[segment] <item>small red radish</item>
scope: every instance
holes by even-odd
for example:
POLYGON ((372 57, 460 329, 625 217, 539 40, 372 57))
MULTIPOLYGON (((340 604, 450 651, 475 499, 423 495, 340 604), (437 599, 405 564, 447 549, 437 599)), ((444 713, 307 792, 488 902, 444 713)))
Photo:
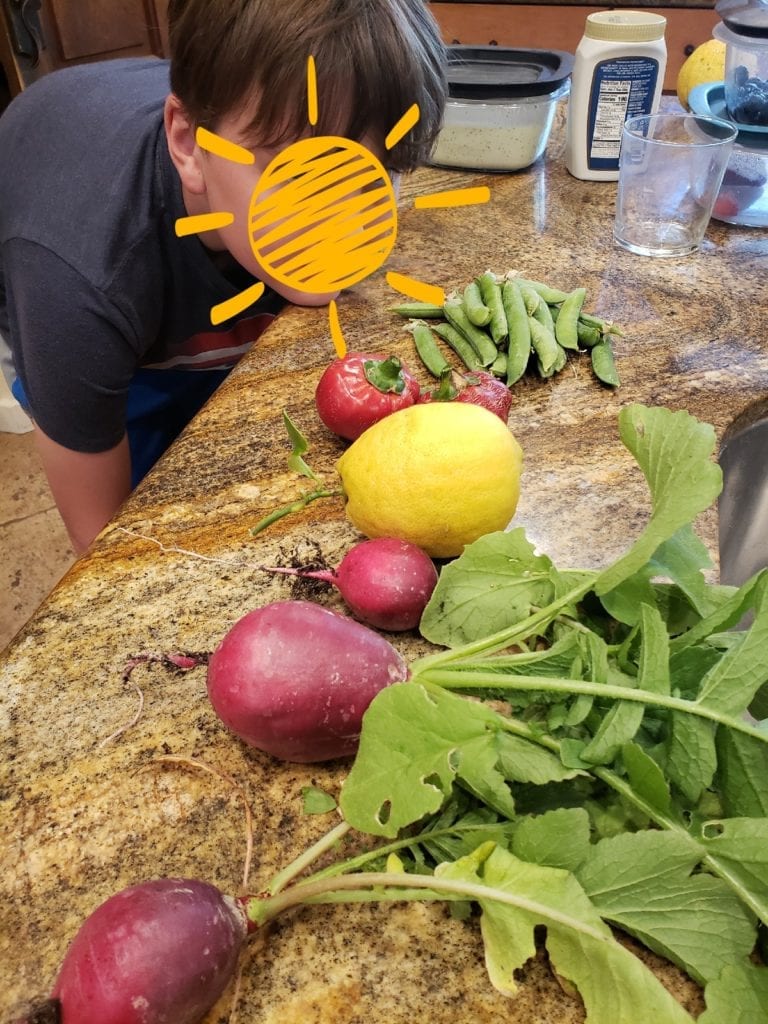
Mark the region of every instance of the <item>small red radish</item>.
POLYGON ((408 678, 408 667, 400 654, 378 633, 344 616, 308 601, 279 601, 246 614, 229 630, 209 660, 207 680, 208 694, 215 711, 226 726, 248 744, 286 761, 308 763, 350 756, 357 750, 363 714, 376 694, 384 687, 408 678))
POLYGON ((197 1024, 217 1001, 233 977, 247 932, 247 919, 241 905, 205 881, 173 878, 144 882, 121 891, 99 906, 83 923, 66 954, 51 996, 58 1002, 62 1024, 197 1024))
POLYGON ((335 359, 324 371, 318 383, 315 394, 316 407, 321 420, 328 429, 347 440, 355 440, 369 427, 394 411, 414 404, 419 398, 420 384, 398 357, 371 353, 349 352, 342 358, 335 359))
POLYGON ((280 573, 324 581, 336 587, 355 616, 363 622, 376 628, 396 632, 416 628, 439 578, 433 561, 422 549, 411 543, 393 538, 376 538, 359 543, 350 549, 335 570, 307 570, 291 568, 265 567, 265 571, 280 573))

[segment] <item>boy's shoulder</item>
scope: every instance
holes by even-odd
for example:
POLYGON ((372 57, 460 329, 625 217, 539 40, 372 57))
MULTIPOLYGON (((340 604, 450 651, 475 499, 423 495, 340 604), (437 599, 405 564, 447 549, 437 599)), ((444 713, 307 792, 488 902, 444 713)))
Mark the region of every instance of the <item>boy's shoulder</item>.
POLYGON ((96 109, 111 105, 135 109, 136 103, 163 102, 170 90, 168 61, 160 58, 142 57, 109 60, 82 64, 56 70, 43 76, 27 88, 14 99, 0 118, 0 129, 20 116, 39 110, 67 106, 83 110, 96 109))

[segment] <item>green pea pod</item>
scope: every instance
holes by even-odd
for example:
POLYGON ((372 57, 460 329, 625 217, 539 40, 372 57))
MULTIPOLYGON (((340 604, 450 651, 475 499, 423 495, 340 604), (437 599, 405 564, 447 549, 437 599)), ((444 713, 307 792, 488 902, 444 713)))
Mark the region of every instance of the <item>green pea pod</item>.
POLYGON ((548 304, 540 298, 538 305, 532 315, 537 320, 549 331, 555 334, 555 321, 553 317, 548 304))
POLYGON ((624 332, 619 326, 594 315, 583 312, 580 313, 580 320, 587 325, 595 327, 599 330, 601 334, 613 334, 623 336, 624 332))
POLYGON ((506 382, 511 385, 521 378, 527 367, 531 351, 531 331, 524 299, 519 285, 515 279, 506 279, 502 287, 502 300, 508 327, 508 336, 506 382))
POLYGON ((464 335, 450 324, 441 322, 433 326, 434 332, 445 341, 461 360, 468 369, 476 371, 483 369, 474 349, 464 335))
POLYGON ((424 366, 434 377, 439 378, 447 371, 451 369, 449 364, 438 347, 431 329, 422 321, 414 321, 409 328, 412 332, 417 353, 424 366))
POLYGON ((553 333, 533 317, 528 316, 531 335, 531 342, 533 349, 536 354, 542 376, 548 376, 550 371, 553 370, 560 357, 560 349, 553 333))
POLYGON ((600 330, 596 327, 588 325, 579 319, 577 323, 577 336, 579 344, 582 348, 592 348, 601 341, 602 337, 600 330))
POLYGON ((444 315, 443 310, 443 306, 430 303, 420 302, 415 301, 410 303, 402 304, 392 307, 392 311, 405 318, 438 319, 442 319, 444 315))
POLYGON ((508 326, 502 299, 502 288, 493 272, 487 271, 476 280, 483 300, 490 313, 489 327, 492 339, 497 346, 501 345, 508 335, 508 326))
POLYGON ((591 349, 591 357, 592 367, 596 377, 604 384, 614 387, 618 387, 620 382, 615 363, 612 347, 607 336, 591 349))
POLYGON ((579 315, 586 297, 586 288, 578 287, 571 292, 561 304, 555 328, 555 335, 558 342, 564 349, 578 350, 578 333, 577 328, 579 315))
POLYGON ((484 302, 479 286, 476 282, 472 282, 464 288, 462 301, 465 313, 472 324, 479 327, 483 327, 490 323, 491 317, 491 311, 484 302))
POLYGON ((507 368, 507 352, 500 351, 490 367, 490 372, 495 376, 502 378, 506 378, 507 368))
POLYGON ((539 373, 542 378, 550 378, 556 373, 560 372, 565 366, 567 362, 567 354, 565 349, 558 345, 558 350, 556 359, 553 365, 547 369, 543 366, 541 359, 537 359, 537 366, 539 373))
POLYGON ((523 278, 517 278, 520 285, 524 285, 534 290, 549 304, 557 305, 565 301, 568 293, 552 287, 541 282, 523 278))
POLYGON ((449 324, 461 333, 471 344, 482 366, 486 367, 492 364, 497 354, 497 349, 489 335, 483 330, 472 323, 467 316, 461 300, 451 299, 444 305, 444 315, 449 324))
POLYGON ((525 304, 526 309, 528 316, 533 316, 541 302, 541 298, 537 292, 527 284, 518 282, 525 304))

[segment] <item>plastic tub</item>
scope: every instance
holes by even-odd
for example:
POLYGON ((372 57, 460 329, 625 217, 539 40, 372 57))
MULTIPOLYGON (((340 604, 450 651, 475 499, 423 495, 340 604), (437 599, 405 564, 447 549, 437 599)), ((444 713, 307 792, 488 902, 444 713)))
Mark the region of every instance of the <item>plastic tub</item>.
POLYGON ((561 51, 525 50, 497 47, 456 47, 449 48, 448 84, 449 92, 443 123, 430 163, 443 167, 504 172, 523 170, 540 158, 546 149, 558 101, 568 94, 573 56, 561 51))

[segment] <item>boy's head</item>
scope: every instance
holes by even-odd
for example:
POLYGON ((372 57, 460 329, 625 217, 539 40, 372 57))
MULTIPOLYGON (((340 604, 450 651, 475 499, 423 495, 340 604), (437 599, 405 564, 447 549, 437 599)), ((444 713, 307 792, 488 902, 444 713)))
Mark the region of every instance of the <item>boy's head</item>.
POLYGON ((168 16, 171 60, 171 88, 193 123, 215 132, 221 121, 236 114, 252 147, 269 148, 288 144, 307 134, 307 58, 313 56, 316 64, 319 118, 311 133, 363 140, 391 172, 411 171, 428 157, 440 126, 445 101, 444 50, 438 29, 423 0, 170 0, 168 16), (420 107, 419 123, 390 151, 384 151, 384 137, 413 103, 420 107))

